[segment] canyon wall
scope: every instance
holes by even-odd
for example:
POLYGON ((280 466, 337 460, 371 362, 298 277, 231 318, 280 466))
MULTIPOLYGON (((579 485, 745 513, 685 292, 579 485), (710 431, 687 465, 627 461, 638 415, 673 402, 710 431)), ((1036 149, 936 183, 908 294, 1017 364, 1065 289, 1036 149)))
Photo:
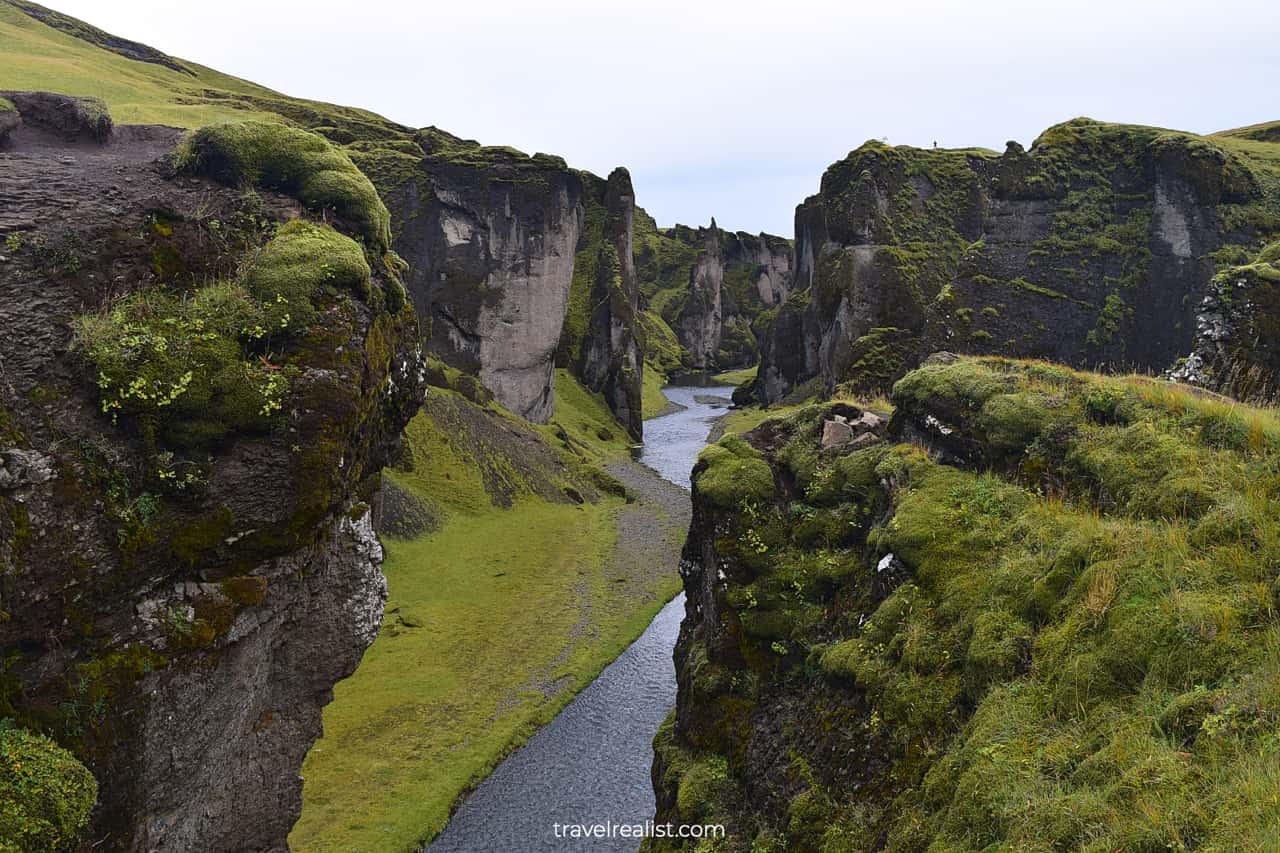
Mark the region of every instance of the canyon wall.
POLYGON ((414 135, 423 152, 418 175, 390 203, 401 225, 394 247, 411 267, 406 283, 421 317, 430 323, 429 348, 452 365, 477 375, 507 409, 534 422, 546 422, 554 411, 553 361, 567 310, 583 216, 581 179, 561 159, 545 155, 526 156, 510 150, 472 145, 430 129, 414 135))
POLYGON ((351 673, 379 629, 386 590, 368 508, 388 449, 417 408, 425 388, 417 326, 386 250, 386 213, 369 182, 319 136, 271 125, 226 125, 176 150, 182 134, 163 127, 114 127, 99 102, 10 92, 23 121, 0 152, 3 242, 0 359, 0 645, 5 651, 0 716, 48 734, 73 752, 100 780, 99 800, 84 838, 103 851, 282 850, 301 805, 300 761, 320 732, 321 712, 336 681, 351 673))
MULTIPOLYGON (((656 736, 657 823, 723 825, 728 832, 715 848, 731 853, 965 849, 1266 849, 1274 832, 1271 783, 1280 751, 1272 734, 1280 709, 1272 675, 1278 663, 1276 545, 1265 532, 1280 524, 1274 465, 1280 434, 1275 415, 1144 377, 1107 378, 1041 362, 964 358, 940 352, 900 380, 879 413, 841 402, 812 404, 705 449, 693 473, 693 518, 681 565, 687 609, 676 649, 678 706, 656 736)), ((641 848, 648 852, 704 849, 694 840, 651 838, 641 848)))
POLYGON ((634 260, 634 191, 628 171, 619 167, 604 181, 584 172, 582 176, 586 189, 588 226, 582 236, 576 263, 571 304, 560 346, 563 358, 587 388, 602 393, 611 410, 636 441, 644 435, 641 391, 644 357, 638 321, 639 289, 634 260))
POLYGON ((703 370, 744 366, 756 361, 765 328, 792 290, 793 254, 789 240, 771 235, 723 231, 713 221, 709 227, 696 229, 680 225, 660 230, 642 210, 637 217, 637 268, 649 322, 667 325, 680 344, 683 369, 703 370))
POLYGON ((1278 180, 1272 142, 1227 134, 1210 137, 1077 119, 1046 130, 1028 151, 1011 142, 1003 155, 981 150, 924 150, 869 142, 826 170, 819 193, 796 208, 796 293, 766 333, 756 394, 765 401, 776 402, 807 383, 823 390, 881 391, 935 349, 1044 358, 1080 366, 1164 371, 1192 352, 1198 311, 1217 269, 1252 257, 1265 237, 1279 228, 1274 209, 1278 180))

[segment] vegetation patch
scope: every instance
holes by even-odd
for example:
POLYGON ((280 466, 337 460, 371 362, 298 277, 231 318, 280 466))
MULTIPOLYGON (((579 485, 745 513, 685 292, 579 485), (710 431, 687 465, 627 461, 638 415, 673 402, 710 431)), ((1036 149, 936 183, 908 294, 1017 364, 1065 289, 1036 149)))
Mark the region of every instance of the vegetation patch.
POLYGON ((740 501, 760 501, 772 498, 774 486, 772 470, 760 454, 739 436, 731 434, 703 450, 695 469, 694 486, 699 495, 719 506, 735 506, 740 501))
POLYGON ((87 825, 89 815, 97 799, 98 786, 93 774, 70 753, 48 738, 3 722, 0 726, 0 850, 4 853, 68 853, 76 848, 79 834, 87 825))
POLYGON ((96 368, 102 411, 115 419, 124 414, 138 423, 146 441, 154 447, 159 439, 181 447, 201 447, 221 439, 231 432, 265 428, 281 410, 290 385, 290 370, 273 365, 264 355, 268 333, 266 308, 240 284, 216 283, 198 289, 188 297, 163 290, 142 291, 123 297, 100 313, 83 316, 76 321, 76 345, 96 368))
POLYGON ((345 154, 330 144, 323 136, 296 128, 260 121, 239 121, 208 125, 192 133, 176 154, 176 166, 195 174, 204 175, 231 186, 268 187, 293 195, 313 210, 332 210, 355 226, 372 252, 379 256, 389 249, 391 241, 389 214, 372 183, 345 154))
POLYGON ((991 359, 931 363, 907 375, 894 388, 896 436, 928 436, 932 454, 915 444, 886 442, 833 456, 818 445, 827 406, 816 405, 760 426, 751 441, 774 448, 762 458, 778 486, 769 497, 707 501, 715 549, 726 608, 717 616, 718 648, 693 644, 681 665, 685 726, 658 746, 677 813, 708 810, 738 833, 725 850, 1016 849, 1266 849, 1276 842, 1275 767, 1279 766, 1280 583, 1277 579, 1280 422, 1276 415, 1177 385, 1140 377, 1104 377, 1041 363, 991 359), (767 732, 730 722, 758 713, 776 722, 767 732), (727 777, 712 786, 702 768, 724 759, 727 777), (845 776, 850 748, 857 756, 858 786, 845 776), (694 799, 693 788, 720 793, 694 799))

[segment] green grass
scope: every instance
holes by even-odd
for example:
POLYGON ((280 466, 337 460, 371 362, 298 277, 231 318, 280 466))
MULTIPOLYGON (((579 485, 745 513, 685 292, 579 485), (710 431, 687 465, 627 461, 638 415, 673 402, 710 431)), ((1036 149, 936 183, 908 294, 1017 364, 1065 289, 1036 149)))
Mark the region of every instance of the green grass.
POLYGON ((714 380, 721 384, 737 387, 747 383, 756 378, 758 366, 753 366, 750 367, 718 373, 713 376, 714 380))
POLYGON ((610 583, 597 572, 612 540, 610 505, 555 505, 529 499, 510 509, 456 514, 439 532, 413 541, 387 540, 385 570, 392 594, 384 628, 354 676, 336 686, 334 703, 325 711, 325 732, 304 763, 306 807, 290 839, 297 851, 409 851, 442 829, 457 796, 483 777, 507 751, 552 718, 572 693, 568 690, 550 702, 535 688, 538 680, 567 677, 575 690, 624 647, 648 614, 631 613, 632 624, 594 624, 610 642, 569 643, 584 605, 573 589, 585 579, 592 600, 607 594, 610 583))
MULTIPOLYGON (((424 502, 443 523, 436 530, 418 538, 385 540, 390 597, 382 631, 352 678, 338 684, 324 716, 325 735, 305 760, 304 814, 289 839, 293 849, 305 853, 412 850, 441 831, 457 799, 486 776, 509 751, 525 741, 641 633, 658 609, 679 589, 677 574, 622 583, 604 570, 616 537, 615 515, 626 506, 620 498, 604 495, 598 504, 552 503, 519 486, 533 481, 526 462, 507 456, 523 443, 504 434, 502 446, 477 444, 454 423, 435 422, 430 403, 405 432, 415 460, 412 471, 391 473, 397 484, 424 502), (487 489, 481 465, 518 485, 511 509, 497 507, 487 489)), ((548 426, 530 426, 492 405, 482 408, 445 389, 433 388, 430 393, 481 418, 506 419, 512 429, 559 449, 569 471, 586 471, 625 454, 626 438, 601 399, 558 370, 556 417, 548 426)), ((539 476, 563 476, 563 470, 548 464, 539 476)))
POLYGON ((643 417, 647 419, 660 416, 674 410, 675 406, 662 392, 667 383, 667 377, 651 365, 646 365, 643 373, 642 390, 642 407, 643 417))
POLYGON ((626 456, 629 441, 625 428, 618 424, 603 397, 586 389, 565 369, 556 369, 555 374, 555 409, 551 422, 537 428, 554 444, 564 444, 558 431, 561 427, 570 438, 569 448, 588 461, 598 463, 626 456))
POLYGON ((230 95, 279 97, 269 89, 190 63, 184 63, 194 74, 188 75, 157 64, 134 61, 47 26, 5 3, 0 5, 0 67, 5 68, 5 87, 20 90, 45 90, 74 95, 98 97, 107 103, 117 123, 158 123, 181 127, 194 127, 220 120, 271 117, 267 111, 245 111, 230 95))

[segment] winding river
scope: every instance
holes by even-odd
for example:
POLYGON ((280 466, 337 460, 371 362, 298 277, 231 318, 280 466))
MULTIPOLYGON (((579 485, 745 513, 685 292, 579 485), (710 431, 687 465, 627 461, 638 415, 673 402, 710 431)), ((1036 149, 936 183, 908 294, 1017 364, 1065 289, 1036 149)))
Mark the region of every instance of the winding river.
MULTIPOLYGON (((582 850, 634 853, 639 847, 636 839, 575 840, 555 836, 554 824, 641 823, 653 817, 655 803, 651 784, 652 738, 675 702, 676 686, 672 653, 683 614, 683 593, 660 611, 642 635, 600 674, 558 716, 509 757, 467 798, 426 853, 553 853, 582 850)), ((645 443, 638 459, 666 479, 688 489, 692 467, 718 416, 722 415, 732 389, 721 386, 704 387, 679 386, 663 389, 668 399, 684 408, 645 423, 645 443)))

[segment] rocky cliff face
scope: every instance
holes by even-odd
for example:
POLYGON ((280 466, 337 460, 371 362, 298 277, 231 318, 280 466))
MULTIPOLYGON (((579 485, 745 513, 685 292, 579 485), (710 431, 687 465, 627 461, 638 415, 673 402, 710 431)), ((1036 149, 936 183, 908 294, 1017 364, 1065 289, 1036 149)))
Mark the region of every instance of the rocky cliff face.
POLYGON ((649 313, 671 327, 683 351, 683 368, 701 370, 732 367, 751 363, 756 359, 763 333, 778 306, 784 303, 792 289, 792 249, 789 241, 772 235, 722 232, 713 220, 709 228, 694 229, 679 225, 661 232, 643 212, 639 218, 637 245, 637 267, 649 313))
MULTIPOLYGON (((730 834, 717 850, 780 852, 969 849, 1267 848, 1273 828, 1274 727, 1280 708, 1272 683, 1278 660, 1275 544, 1263 532, 1278 523, 1273 456, 1280 447, 1280 422, 1271 414, 1158 380, 1105 378, 1039 362, 969 360, 942 353, 895 384, 891 421, 847 403, 817 404, 706 449, 693 472, 694 517, 680 567, 688 603, 676 652, 679 691, 676 711, 657 736, 654 775, 660 823, 723 823, 730 834)), ((695 849, 696 843, 649 839, 645 851, 695 849)))
POLYGON ((580 242, 569 318, 560 347, 586 387, 603 394, 612 411, 636 441, 643 435, 641 391, 644 356, 638 322, 639 294, 633 247, 634 193, 628 171, 619 167, 603 182, 587 174, 582 175, 587 188, 587 219, 599 221, 599 235, 590 224, 580 242), (580 337, 573 334, 581 328, 580 337))
POLYGON ((1280 286, 1280 243, 1274 243, 1262 251, 1253 263, 1225 269, 1212 280, 1197 310, 1195 340, 1191 354, 1171 372, 1173 378, 1213 389, 1239 399, 1272 402, 1280 395, 1280 286))
POLYGON ((506 408, 536 423, 548 420, 554 408, 553 361, 566 316, 583 216, 581 179, 558 158, 545 155, 528 157, 508 149, 484 148, 431 129, 415 135, 424 154, 413 177, 389 198, 400 225, 395 248, 411 267, 407 284, 420 315, 431 324, 430 349, 452 365, 477 375, 506 408))
POLYGON ((689 273, 688 292, 681 310, 674 325, 678 339, 690 355, 691 367, 704 371, 715 364, 721 338, 723 319, 722 293, 724 278, 724 257, 721 250, 720 233, 713 222, 709 229, 699 229, 698 234, 701 245, 689 273))
POLYGON ((168 128, 124 127, 98 134, 106 117, 57 96, 18 96, 23 123, 0 152, 3 244, 0 415, 0 641, 6 663, 0 681, 0 715, 51 735, 78 756, 103 784, 88 836, 96 851, 282 850, 301 805, 300 763, 320 731, 320 714, 334 682, 352 672, 379 628, 385 587, 367 507, 388 447, 417 408, 424 387, 416 325, 383 242, 386 211, 349 161, 312 134, 234 124, 202 138, 176 175, 167 161, 180 135, 168 128), (322 207, 337 229, 305 220, 322 207), (78 115, 87 123, 73 134, 67 121, 78 115), (311 158, 279 165, 304 149, 311 158))
POLYGON ((1012 142, 1003 155, 977 150, 921 150, 869 142, 826 171, 820 193, 799 206, 796 215, 796 289, 805 293, 767 332, 758 393, 773 402, 811 379, 829 391, 844 383, 856 390, 885 389, 927 353, 939 348, 1040 357, 1078 365, 1164 370, 1190 351, 1196 328, 1196 312, 1218 267, 1254 250, 1276 227, 1277 168, 1272 143, 1230 135, 1209 137, 1078 119, 1046 130, 1028 152, 1012 142))

